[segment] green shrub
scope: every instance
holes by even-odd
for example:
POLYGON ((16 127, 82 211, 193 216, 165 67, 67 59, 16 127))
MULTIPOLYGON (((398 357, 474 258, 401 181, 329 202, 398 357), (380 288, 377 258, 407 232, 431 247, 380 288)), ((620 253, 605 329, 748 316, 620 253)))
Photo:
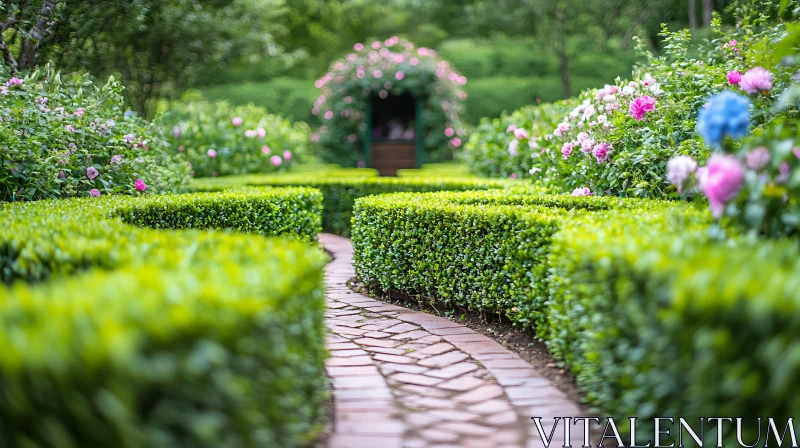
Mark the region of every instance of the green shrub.
POLYGON ((686 418, 713 415, 737 415, 752 421, 763 414, 785 419, 800 411, 792 392, 800 385, 800 357, 795 356, 800 320, 797 316, 800 305, 800 254, 796 242, 709 241, 705 230, 711 218, 691 204, 603 197, 552 196, 536 191, 509 190, 481 192, 450 192, 373 196, 355 201, 353 224, 354 261, 359 278, 371 285, 431 297, 451 308, 463 307, 503 314, 519 325, 536 331, 553 354, 573 370, 589 401, 614 417, 679 415, 686 418))
POLYGON ((162 131, 176 153, 184 154, 192 166, 192 176, 205 177, 252 173, 264 173, 284 171, 294 164, 312 161, 309 148, 309 127, 303 122, 293 122, 276 115, 268 114, 265 110, 252 105, 232 107, 225 103, 210 103, 203 101, 185 103, 171 103, 168 110, 158 118, 162 131))
POLYGON ((305 122, 314 125, 319 125, 319 120, 311 112, 314 102, 318 95, 318 90, 314 87, 314 79, 277 78, 266 82, 251 83, 247 82, 211 86, 202 91, 203 96, 212 102, 227 102, 236 106, 252 104, 273 113, 278 113, 290 120, 305 122))
POLYGON ((21 84, 6 88, 6 79, 0 82, 0 193, 0 201, 34 200, 89 195, 92 190, 97 194, 134 194, 136 179, 143 178, 150 193, 178 193, 188 178, 189 169, 185 160, 168 151, 168 145, 151 123, 125 112, 121 85, 112 78, 101 87, 82 75, 62 76, 48 67, 41 77, 38 71, 25 78, 21 84))
POLYGON ((296 188, 141 198, 110 197, 0 205, 0 270, 8 286, 0 285, 0 437, 9 446, 243 447, 256 446, 295 447, 305 442, 323 412, 325 396, 322 253, 307 243, 319 231, 321 196, 312 189, 296 188), (236 231, 156 230, 133 225, 161 228, 211 228, 236 231), (269 238, 239 232, 292 236, 306 241, 269 238))
POLYGON ((301 173, 269 176, 231 176, 223 178, 194 180, 190 187, 196 191, 217 191, 246 186, 309 186, 320 190, 323 195, 324 209, 322 223, 324 231, 346 236, 350 235, 350 224, 354 201, 358 198, 371 195, 398 192, 417 192, 479 190, 504 188, 514 184, 507 181, 494 180, 428 177, 406 177, 402 178, 376 177, 374 170, 354 169, 342 169, 344 173, 364 173, 363 177, 347 177, 322 173, 311 175, 301 173))

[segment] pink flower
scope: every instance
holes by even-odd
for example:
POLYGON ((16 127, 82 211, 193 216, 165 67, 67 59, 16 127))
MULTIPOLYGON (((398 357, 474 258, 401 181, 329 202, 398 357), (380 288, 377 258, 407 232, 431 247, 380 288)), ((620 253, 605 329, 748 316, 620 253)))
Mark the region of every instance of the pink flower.
POLYGON ((258 128, 256 132, 257 132, 257 136, 262 139, 266 137, 266 130, 262 128, 258 128))
POLYGON ((420 61, 416 57, 412 57, 409 59, 409 63, 413 66, 417 66, 418 65, 420 61))
POLYGON ((793 147, 792 149, 792 153, 799 159, 800 159, 800 147, 793 147))
POLYGON ((325 119, 329 120, 332 119, 334 115, 333 111, 329 110, 324 114, 325 119))
POLYGON ((207 156, 211 158, 215 158, 217 156, 217 152, 213 149, 209 149, 207 152, 207 156))
POLYGON ((255 130, 246 130, 244 133, 245 137, 250 138, 255 138, 257 134, 255 130))
POLYGON ((377 41, 374 41, 371 46, 372 46, 372 48, 376 50, 380 48, 381 48, 381 42, 377 41))
POLYGON ((373 76, 373 77, 377 78, 381 78, 383 76, 383 72, 380 70, 377 69, 372 72, 373 76))
POLYGON ((711 207, 712 215, 715 219, 719 219, 723 215, 725 204, 735 198, 741 188, 744 181, 744 170, 740 162, 735 157, 714 153, 709 159, 706 167, 701 168, 697 172, 698 183, 701 190, 709 201, 711 207))
POLYGON ((630 113, 636 121, 641 121, 644 117, 646 113, 655 110, 656 100, 648 95, 644 95, 644 96, 637 98, 631 102, 629 110, 630 110, 630 113))
POLYGON ((519 140, 514 139, 509 142, 508 150, 509 154, 511 157, 518 155, 519 141, 519 140))
POLYGON ((451 144, 455 147, 460 147, 462 143, 461 139, 459 138, 454 138, 451 140, 451 144))
POLYGON ((135 138, 133 134, 125 134, 123 137, 124 140, 129 143, 132 143, 134 139, 135 138))
POLYGON ((566 132, 570 130, 570 124, 565 122, 562 122, 558 124, 556 129, 553 133, 555 136, 560 137, 566 132))
POLYGON ((20 86, 23 84, 23 80, 14 76, 7 81, 6 86, 9 87, 20 86))
POLYGON ((697 162, 689 156, 685 155, 681 155, 672 158, 668 161, 666 169, 667 169, 666 178, 672 184, 677 186, 678 192, 682 192, 685 182, 689 177, 693 173, 697 170, 697 162))
POLYGON ((405 76, 403 72, 399 72, 399 71, 395 73, 395 78, 398 80, 402 80, 404 77, 405 76))
POLYGON ((444 132, 445 136, 450 137, 451 137, 454 135, 454 131, 453 128, 447 127, 444 132))
POLYGON ((351 97, 353 96, 345 96, 343 99, 345 103, 349 104, 352 103, 353 98, 351 97))
POLYGON ((770 152, 767 148, 762 146, 763 147, 758 147, 747 153, 746 158, 746 164, 748 168, 755 171, 759 171, 766 167, 771 160, 771 156, 770 152))
POLYGON ((379 97, 382 99, 384 99, 388 97, 388 92, 385 90, 381 90, 379 93, 379 97))
POLYGON ((790 179, 790 167, 788 163, 784 162, 779 167, 779 175, 775 179, 777 183, 783 183, 790 179))
POLYGON ((738 71, 730 71, 727 75, 727 79, 730 84, 734 85, 739 84, 742 78, 742 74, 738 71))
POLYGON ((237 127, 241 125, 243 122, 242 118, 240 117, 234 117, 232 120, 232 122, 233 126, 237 127))
POLYGON ((574 143, 568 142, 562 146, 561 151, 562 156, 564 159, 568 159, 571 155, 574 147, 574 143))
POLYGON ((736 51, 738 54, 739 49, 738 48, 738 44, 737 40, 731 40, 725 44, 724 43, 723 48, 728 49, 733 49, 735 53, 736 51))
POLYGON ((518 128, 513 124, 512 124, 508 126, 506 132, 508 133, 513 132, 518 128))
POLYGON ((282 159, 281 157, 277 155, 273 155, 270 159, 272 165, 276 167, 281 165, 282 163, 282 159))
POLYGON ((263 145, 261 148, 262 155, 263 154, 270 154, 271 152, 270 148, 266 145, 263 145))
POLYGON ((65 125, 65 130, 75 133, 75 129, 70 125, 65 125))
POLYGON ((581 151, 585 153, 590 153, 595 145, 595 140, 591 138, 587 138, 581 142, 581 151))
POLYGON ((180 127, 178 126, 174 126, 173 129, 173 137, 177 139, 180 137, 181 133, 180 127))
POLYGON ((587 187, 581 187, 574 189, 570 196, 574 196, 579 197, 586 196, 591 196, 592 194, 589 188, 587 187))
POLYGON ((364 45, 360 43, 356 43, 353 48, 354 48, 355 51, 359 51, 363 50, 364 46, 364 45))
POLYGON ((86 173, 87 178, 91 180, 95 179, 98 175, 98 170, 91 166, 87 168, 86 173))
POLYGON ((74 115, 79 116, 83 116, 85 112, 85 109, 83 108, 77 108, 73 113, 74 115))
POLYGON ((580 132, 577 136, 577 141, 578 143, 582 143, 584 141, 589 138, 589 135, 585 132, 580 132))
POLYGON ((611 144, 602 142, 593 147, 592 153, 595 157, 598 162, 601 163, 608 159, 608 154, 611 149, 611 144))
POLYGON ((762 67, 754 67, 746 72, 741 78, 739 85, 741 89, 749 94, 753 94, 759 92, 759 91, 766 92, 772 89, 773 85, 772 83, 774 75, 770 72, 762 67))
POLYGON ((283 159, 287 161, 291 160, 292 156, 292 155, 291 151, 287 150, 284 150, 283 153, 283 159))
POLYGON ((513 131, 516 138, 519 139, 527 139, 529 136, 528 132, 524 129, 520 128, 518 128, 513 131))
POLYGON ((89 192, 90 196, 95 197, 100 197, 101 194, 99 190, 97 189, 91 189, 89 192))
POLYGON ((140 178, 137 178, 134 185, 136 190, 140 192, 144 192, 146 190, 147 186, 144 180, 140 178))
POLYGON ((112 164, 118 165, 121 164, 123 157, 122 155, 115 155, 111 157, 110 162, 112 164))
POLYGON ((516 179, 517 177, 516 173, 511 173, 509 177, 512 179, 516 179))
POLYGON ((384 87, 386 90, 390 90, 392 87, 393 86, 391 82, 388 81, 384 83, 384 87))

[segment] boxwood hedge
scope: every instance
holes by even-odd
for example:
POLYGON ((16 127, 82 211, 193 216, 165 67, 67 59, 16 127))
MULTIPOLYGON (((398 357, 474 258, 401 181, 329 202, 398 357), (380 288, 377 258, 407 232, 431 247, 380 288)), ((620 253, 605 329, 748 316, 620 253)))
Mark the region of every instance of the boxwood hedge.
POLYGON ((108 197, 0 205, 0 268, 4 285, 0 284, 0 432, 4 446, 46 447, 198 447, 298 446, 315 429, 325 398, 322 252, 308 243, 320 229, 321 194, 308 188, 261 189, 245 191, 137 198, 108 197), (287 238, 269 238, 242 232, 291 236, 287 238))
POLYGON ((354 209, 353 239, 355 267, 360 278, 372 286, 432 297, 449 306, 485 310, 506 315, 517 324, 535 331, 555 356, 572 369, 588 400, 612 416, 674 416, 691 417, 725 415, 755 419, 766 415, 784 420, 800 412, 800 402, 792 398, 800 383, 800 252, 796 242, 710 241, 706 233, 709 217, 689 204, 615 198, 558 196, 507 191, 400 194, 358 199, 354 209))
POLYGON ((512 181, 470 178, 456 178, 436 176, 388 177, 376 177, 376 171, 367 169, 347 169, 341 168, 335 171, 320 174, 310 173, 296 173, 284 175, 252 175, 197 179, 193 180, 190 188, 194 191, 218 191, 245 186, 309 186, 320 190, 324 196, 323 231, 332 233, 349 236, 354 201, 358 198, 371 195, 399 192, 424 192, 447 191, 482 190, 507 188, 517 183, 512 181))

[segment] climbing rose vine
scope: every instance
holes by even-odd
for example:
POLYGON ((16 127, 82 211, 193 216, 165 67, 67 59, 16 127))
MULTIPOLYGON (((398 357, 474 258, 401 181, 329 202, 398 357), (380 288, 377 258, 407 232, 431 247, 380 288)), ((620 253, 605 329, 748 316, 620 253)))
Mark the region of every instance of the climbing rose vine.
POLYGON ((467 96, 463 88, 467 80, 446 61, 439 58, 435 50, 417 46, 410 42, 394 36, 384 41, 377 40, 367 44, 356 43, 351 53, 332 63, 327 73, 315 82, 315 86, 321 90, 311 112, 322 117, 322 125, 310 139, 320 143, 322 157, 327 160, 349 166, 356 166, 363 162, 362 143, 364 113, 373 96, 384 99, 392 95, 410 94, 425 101, 423 120, 426 131, 425 139, 426 161, 438 161, 450 158, 454 149, 461 146, 465 133, 460 124, 459 113, 467 96))

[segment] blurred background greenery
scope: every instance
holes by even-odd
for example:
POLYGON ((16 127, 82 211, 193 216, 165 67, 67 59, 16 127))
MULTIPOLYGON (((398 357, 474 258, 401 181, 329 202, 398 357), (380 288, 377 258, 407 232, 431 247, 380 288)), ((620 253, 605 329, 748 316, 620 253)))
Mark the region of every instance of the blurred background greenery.
POLYGON ((397 35, 423 46, 434 48, 468 78, 465 123, 476 125, 480 117, 492 117, 528 104, 554 101, 629 74, 635 59, 632 36, 639 36, 657 53, 661 46, 657 33, 661 22, 672 28, 700 28, 700 39, 714 9, 723 13, 723 24, 730 20, 723 11, 737 0, 389 0, 381 2, 362 0, 0 0, 0 40, 6 68, 26 70, 50 61, 64 71, 87 71, 100 79, 112 74, 122 79, 130 107, 145 116, 154 116, 159 100, 202 95, 211 100, 224 100, 234 105, 252 103, 289 118, 316 124, 310 110, 317 93, 312 81, 323 75, 331 61, 346 54, 356 42, 397 35))

